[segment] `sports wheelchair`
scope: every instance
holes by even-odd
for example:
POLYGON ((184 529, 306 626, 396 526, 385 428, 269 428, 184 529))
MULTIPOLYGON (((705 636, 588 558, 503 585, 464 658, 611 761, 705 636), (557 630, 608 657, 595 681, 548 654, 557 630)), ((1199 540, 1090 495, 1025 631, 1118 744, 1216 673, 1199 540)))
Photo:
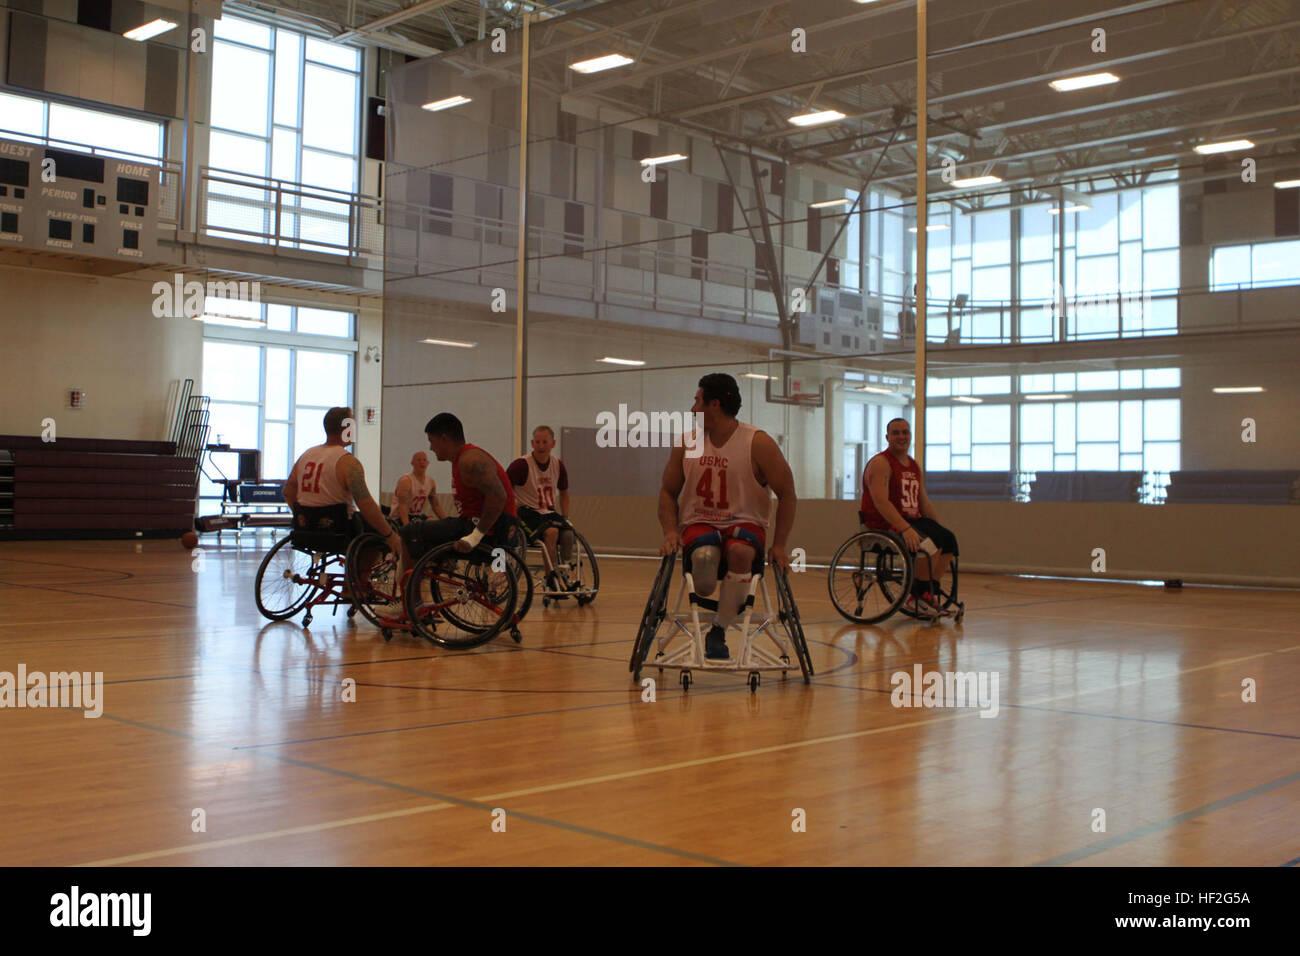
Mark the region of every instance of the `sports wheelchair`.
POLYGON ((583 606, 595 600, 599 586, 599 572, 594 553, 585 538, 576 530, 565 516, 557 516, 560 522, 554 525, 541 524, 533 528, 521 518, 518 523, 525 541, 523 557, 534 580, 534 588, 541 592, 543 607, 572 598, 578 606, 583 606), (558 563, 553 562, 543 540, 546 529, 552 526, 558 527, 560 532, 557 548, 558 563), (565 541, 567 534, 573 536, 566 549, 565 541), (528 549, 534 549, 535 555, 529 560, 528 549), (568 559, 564 555, 565 549, 569 552, 568 559))
POLYGON ((875 530, 864 528, 845 541, 835 553, 828 570, 828 591, 837 612, 849 621, 860 624, 874 624, 887 618, 898 611, 918 620, 933 621, 949 615, 960 625, 964 617, 964 604, 958 600, 958 556, 952 556, 948 569, 940 582, 940 591, 936 598, 939 613, 932 615, 907 606, 914 576, 915 555, 909 551, 901 535, 889 530, 875 530))
POLYGON ((452 541, 430 548, 398 579, 398 559, 381 536, 371 533, 359 535, 351 544, 346 559, 347 584, 357 610, 390 641, 394 631, 408 631, 432 643, 451 649, 468 649, 486 643, 506 628, 517 643, 523 639, 518 627, 532 601, 532 582, 527 569, 509 542, 516 535, 508 530, 506 547, 484 541, 467 554, 457 551, 452 541))
POLYGON ((354 618, 357 610, 345 588, 345 555, 353 536, 353 526, 345 505, 319 507, 299 507, 294 510, 294 525, 290 533, 276 542, 261 562, 255 580, 255 598, 259 612, 271 621, 287 620, 305 609, 302 625, 308 628, 313 618, 313 609, 323 606, 331 607, 336 614, 339 606, 348 606, 348 619, 354 618))
POLYGON ((785 569, 773 566, 771 575, 777 592, 776 616, 769 598, 762 554, 757 555, 742 615, 728 629, 740 632, 740 645, 729 660, 710 660, 704 657, 705 634, 709 627, 701 623, 699 610, 717 611, 717 600, 696 595, 689 554, 683 555, 683 574, 673 611, 669 613, 667 601, 676 559, 675 551, 662 559, 636 637, 629 666, 634 682, 639 683, 644 665, 680 670, 681 688, 688 691, 693 682, 692 670, 746 672, 751 693, 756 692, 763 671, 780 671, 785 678, 791 665, 790 656, 792 648, 806 685, 815 673, 785 569), (761 596, 760 619, 755 620, 755 596, 761 596), (653 645, 655 652, 653 660, 648 660, 653 645))

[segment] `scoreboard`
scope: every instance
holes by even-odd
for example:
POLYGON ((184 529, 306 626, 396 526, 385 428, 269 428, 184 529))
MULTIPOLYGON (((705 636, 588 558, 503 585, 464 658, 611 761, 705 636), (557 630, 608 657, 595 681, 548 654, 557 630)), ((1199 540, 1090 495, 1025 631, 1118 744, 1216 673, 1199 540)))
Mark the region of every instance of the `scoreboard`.
POLYGON ((58 251, 104 258, 136 260, 146 264, 156 261, 158 205, 162 171, 158 165, 0 138, 0 247, 58 251))

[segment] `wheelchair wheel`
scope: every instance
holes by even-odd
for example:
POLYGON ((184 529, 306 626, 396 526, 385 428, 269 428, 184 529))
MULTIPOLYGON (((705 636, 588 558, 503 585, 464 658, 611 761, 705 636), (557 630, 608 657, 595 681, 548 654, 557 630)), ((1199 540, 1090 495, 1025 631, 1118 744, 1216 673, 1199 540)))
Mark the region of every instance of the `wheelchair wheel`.
POLYGON ((642 667, 658 629, 667 614, 668 591, 671 584, 673 571, 676 561, 676 552, 663 557, 642 617, 629 664, 629 669, 633 674, 634 681, 639 681, 642 667))
POLYGON ((779 624, 796 652, 805 684, 810 683, 811 678, 815 673, 805 636, 791 590, 788 575, 784 569, 778 566, 773 566, 772 571, 777 593, 778 613, 779 624))
POLYGON ((265 618, 275 621, 289 619, 307 604, 316 590, 313 573, 315 561, 311 553, 294 547, 289 534, 275 544, 261 562, 255 581, 255 597, 258 610, 265 618))
MULTIPOLYGON (((578 606, 584 606, 595 599, 599 585, 599 573, 594 554, 585 538, 570 526, 568 530, 574 535, 574 546, 571 560, 559 562, 554 569, 557 581, 556 593, 548 594, 548 599, 558 601, 570 597, 574 598, 578 606)), ((546 576, 545 565, 546 559, 543 555, 542 579, 544 585, 546 576)), ((536 544, 538 548, 545 548, 540 539, 536 544)), ((543 587, 544 591, 552 591, 551 587, 543 587)))
POLYGON ((487 642, 512 620, 518 593, 514 574, 509 570, 494 572, 490 554, 479 549, 467 554, 456 551, 454 541, 429 550, 415 565, 407 583, 404 599, 409 622, 416 633, 435 644, 452 649, 468 649, 487 642))
POLYGON ((398 573, 398 557, 378 534, 366 533, 355 538, 349 547, 345 562, 345 572, 348 591, 354 603, 353 611, 359 610, 365 619, 381 629, 393 627, 393 620, 401 613, 391 606, 403 607, 403 599, 398 573), (381 613, 378 608, 387 608, 389 613, 381 613))
POLYGON ((901 607, 910 591, 913 571, 911 558, 901 540, 887 532, 864 530, 850 537, 837 551, 828 570, 828 588, 831 599, 838 613, 852 623, 871 624, 886 619, 901 607))
MULTIPOLYGON (((961 609, 957 597, 957 568, 958 560, 955 555, 939 584, 939 592, 937 604, 941 612, 955 614, 961 609)), ((930 615, 920 615, 902 606, 901 612, 910 617, 920 620, 930 620, 930 615)))

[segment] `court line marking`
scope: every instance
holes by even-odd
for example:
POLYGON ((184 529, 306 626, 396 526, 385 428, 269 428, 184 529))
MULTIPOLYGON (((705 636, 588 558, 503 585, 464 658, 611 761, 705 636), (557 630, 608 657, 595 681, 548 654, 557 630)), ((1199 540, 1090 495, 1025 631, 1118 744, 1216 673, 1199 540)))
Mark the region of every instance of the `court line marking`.
POLYGON ((1300 781, 1300 771, 1291 774, 1201 806, 1112 837, 1108 837, 1095 844, 1084 847, 1032 864, 1034 866, 1062 866, 1095 855, 1227 807, 1251 798, 1300 781))
MULTIPOLYGON (((469 799, 455 798, 262 751, 252 751, 258 755, 281 762, 391 789, 421 795, 452 805, 492 810, 491 804, 505 800, 618 781, 818 745, 862 738, 927 725, 977 717, 978 711, 969 710, 948 716, 924 718, 897 724, 832 735, 650 767, 548 784, 469 799)), ((722 865, 736 865, 614 834, 610 834, 516 811, 506 811, 526 820, 672 854, 722 865)), ((1268 651, 1244 657, 1224 660, 1196 667, 1091 690, 1077 691, 1033 702, 1040 703, 1129 686, 1272 655, 1282 651, 1268 651)), ((211 844, 197 844, 80 864, 84 866, 108 866, 116 861, 131 862, 198 850, 211 844)), ((1281 783, 1275 781, 1187 813, 1199 816, 1253 795, 1255 791, 1264 792, 1281 783)), ((201 740, 184 733, 106 714, 112 720, 190 740, 201 740)), ((367 822, 368 818, 348 818, 311 825, 321 830, 347 826, 355 822, 367 822)), ((263 835, 251 834, 242 842, 249 843, 285 835, 290 831, 269 831, 263 835)), ((1035 865, 1052 865, 1059 860, 1069 861, 1071 854, 1067 853, 1035 865)), ((1086 856, 1110 847, 1102 846, 1073 851, 1086 856)), ((1181 814, 1163 823, 1174 826, 1186 814, 1181 814)), ((1282 780, 1286 782, 1300 778, 1299 772, 1282 780)), ((228 746, 215 741, 203 741, 223 748, 228 746)), ((1133 834, 1145 835, 1143 828, 1133 834)))
MULTIPOLYGON (((475 798, 461 798, 272 753, 254 752, 258 756, 284 764, 328 774, 345 779, 433 800, 433 805, 417 808, 406 808, 411 814, 455 807, 491 812, 498 808, 503 795, 492 795, 475 798)), ((517 810, 506 810, 506 816, 534 823, 642 849, 718 866, 735 867, 741 864, 697 853, 517 810)), ((245 844, 278 837, 341 827, 382 818, 387 815, 369 815, 256 834, 249 834, 244 838, 228 838, 245 844)), ((106 866, 201 850, 219 844, 212 842, 85 862, 73 865, 87 867, 106 866)), ((105 713, 103 717, 115 722, 225 749, 229 745, 177 731, 105 713)))

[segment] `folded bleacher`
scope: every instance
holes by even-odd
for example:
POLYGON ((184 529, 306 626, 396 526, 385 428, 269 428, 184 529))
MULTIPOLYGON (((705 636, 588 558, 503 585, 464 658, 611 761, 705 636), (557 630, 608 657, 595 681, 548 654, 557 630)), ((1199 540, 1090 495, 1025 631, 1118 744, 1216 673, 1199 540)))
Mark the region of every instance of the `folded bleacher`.
POLYGON ((138 532, 160 534, 192 530, 196 496, 195 459, 178 455, 173 442, 62 438, 48 443, 32 436, 0 436, 0 460, 5 460, 5 471, 12 469, 12 527, 4 529, 15 536, 63 537, 118 537, 138 532))
POLYGON ((931 499, 1002 501, 1014 500, 1015 494, 1014 474, 1007 472, 978 471, 949 471, 945 472, 928 472, 925 476, 925 486, 927 494, 931 499))
POLYGON ((1029 501, 1034 502, 1109 502, 1138 503, 1144 476, 1142 472, 1076 471, 1039 471, 1029 485, 1029 501))
POLYGON ((1170 482, 1166 490, 1166 503, 1219 504, 1300 504, 1300 470, 1202 470, 1198 471, 1175 471, 1170 474, 1170 482))

